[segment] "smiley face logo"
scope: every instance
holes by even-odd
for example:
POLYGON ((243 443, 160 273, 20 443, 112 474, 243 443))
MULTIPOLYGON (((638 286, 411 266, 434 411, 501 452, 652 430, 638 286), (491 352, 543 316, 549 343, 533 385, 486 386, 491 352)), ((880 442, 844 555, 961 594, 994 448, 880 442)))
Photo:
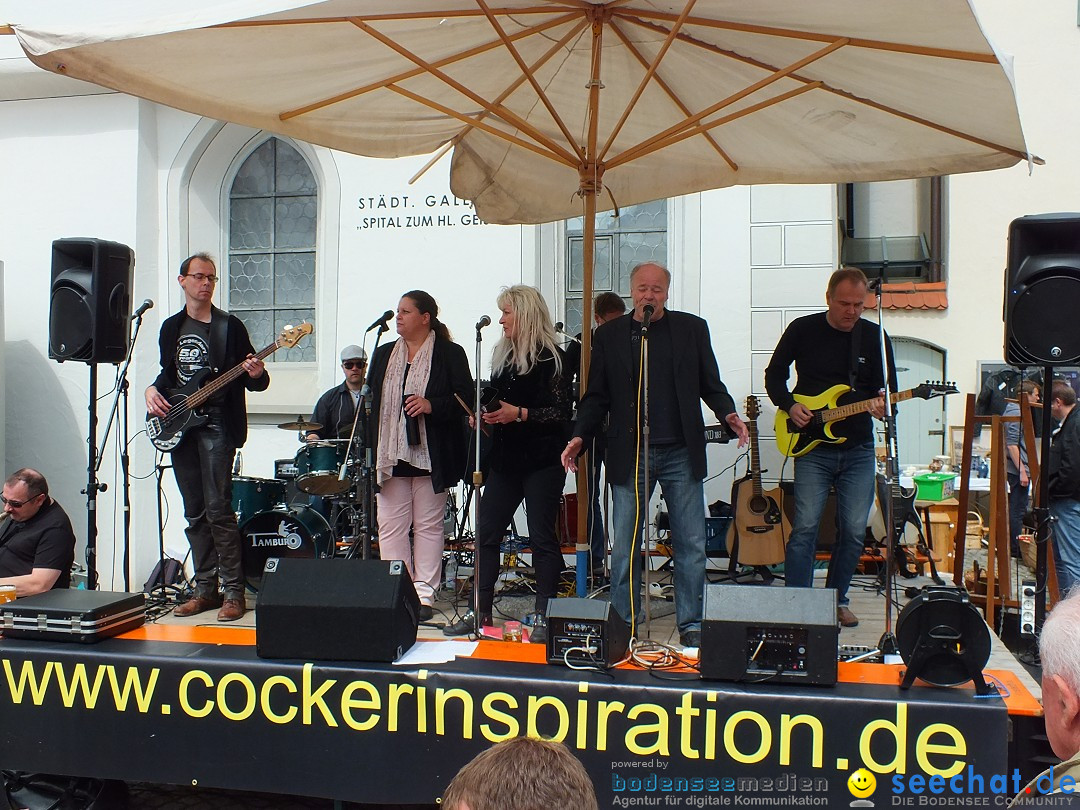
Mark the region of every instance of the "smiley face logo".
POLYGON ((863 767, 851 773, 847 782, 849 791, 854 797, 864 799, 872 795, 876 788, 876 780, 873 774, 868 770, 863 767))

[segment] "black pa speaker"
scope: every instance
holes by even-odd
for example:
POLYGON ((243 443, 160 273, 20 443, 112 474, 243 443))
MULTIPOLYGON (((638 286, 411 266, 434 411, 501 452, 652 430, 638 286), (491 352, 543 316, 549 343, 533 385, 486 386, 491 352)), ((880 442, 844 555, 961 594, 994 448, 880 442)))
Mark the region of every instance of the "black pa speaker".
POLYGON ((270 558, 266 562, 256 608, 256 655, 265 658, 345 661, 394 662, 416 642, 419 601, 404 562, 396 560, 270 558))
POLYGON ((701 678, 730 681, 830 685, 836 684, 838 642, 837 591, 827 588, 800 588, 758 587, 721 584, 706 586, 704 619, 702 626, 699 666, 701 678))
POLYGON ((628 649, 630 637, 629 625, 623 621, 608 601, 578 598, 549 599, 547 617, 548 636, 547 643, 547 659, 549 664, 567 665, 571 663, 608 667, 622 660, 628 649))
POLYGON ((134 256, 132 249, 122 244, 91 238, 68 238, 54 241, 52 245, 49 339, 49 358, 61 361, 72 360, 90 363, 121 363, 126 356, 128 348, 134 256))
POLYGON ((1080 213, 1060 213, 1026 216, 1013 220, 1009 229, 1004 308, 1006 362, 1013 365, 1076 365, 1080 360, 1080 333, 1075 324, 1076 314, 1080 309, 1080 213))

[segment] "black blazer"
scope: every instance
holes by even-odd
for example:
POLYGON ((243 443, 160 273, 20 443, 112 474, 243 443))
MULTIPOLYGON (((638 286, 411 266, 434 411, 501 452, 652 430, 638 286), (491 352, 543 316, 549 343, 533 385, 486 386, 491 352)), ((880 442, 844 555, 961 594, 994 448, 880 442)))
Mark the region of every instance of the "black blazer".
MULTIPOLYGON (((245 326, 238 317, 212 306, 211 312, 210 349, 211 380, 242 362, 248 355, 256 353, 245 326)), ((270 375, 265 371, 259 378, 254 379, 245 373, 224 390, 223 417, 226 435, 233 446, 240 449, 245 444, 247 435, 246 391, 264 391, 270 384, 270 375)), ((186 307, 162 322, 159 338, 161 372, 151 385, 164 394, 177 387, 176 350, 180 329, 186 317, 186 307)))
MULTIPOLYGON (((611 483, 622 485, 631 481, 634 465, 634 453, 639 428, 636 417, 637 355, 632 339, 633 312, 599 326, 594 333, 587 391, 579 405, 573 436, 589 440, 600 427, 605 414, 610 412, 610 422, 607 432, 607 455, 605 461, 611 483)), ((704 479, 707 469, 703 418, 700 404, 703 400, 721 421, 736 411, 734 402, 720 376, 706 321, 688 313, 666 310, 663 318, 669 318, 674 354, 676 393, 685 444, 689 451, 694 479, 704 479)))
MULTIPOLYGON (((422 417, 426 423, 428 447, 432 464, 431 477, 434 491, 439 492, 454 486, 464 475, 468 458, 468 434, 465 411, 453 396, 456 392, 466 404, 471 401, 473 394, 473 381, 464 349, 456 343, 436 337, 434 346, 428 383, 423 396, 431 402, 432 412, 422 417)), ((373 453, 377 459, 379 418, 384 377, 396 341, 379 347, 374 353, 367 381, 372 393, 371 432, 375 435, 372 441, 373 453)))

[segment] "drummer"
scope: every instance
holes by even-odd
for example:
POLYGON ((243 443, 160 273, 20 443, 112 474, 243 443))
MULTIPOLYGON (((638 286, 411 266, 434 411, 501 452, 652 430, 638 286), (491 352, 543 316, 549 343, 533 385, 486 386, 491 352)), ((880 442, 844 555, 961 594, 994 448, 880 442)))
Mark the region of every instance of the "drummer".
POLYGON ((306 434, 306 440, 313 441, 350 437, 367 370, 367 354, 363 348, 353 344, 345 347, 341 353, 341 364, 344 375, 344 382, 325 392, 317 401, 311 421, 321 426, 317 429, 306 434))

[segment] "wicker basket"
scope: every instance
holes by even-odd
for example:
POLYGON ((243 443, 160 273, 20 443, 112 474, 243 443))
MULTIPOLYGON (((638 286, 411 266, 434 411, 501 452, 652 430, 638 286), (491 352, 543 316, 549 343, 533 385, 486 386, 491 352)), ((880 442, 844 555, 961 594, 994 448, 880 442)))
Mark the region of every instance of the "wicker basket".
POLYGON ((966 529, 965 548, 969 550, 976 550, 981 548, 983 539, 987 531, 980 513, 973 510, 968 512, 966 529))
POLYGON ((1019 539, 1021 555, 1024 564, 1033 571, 1036 567, 1036 563, 1037 545, 1033 535, 1029 534, 1020 534, 1019 539))

